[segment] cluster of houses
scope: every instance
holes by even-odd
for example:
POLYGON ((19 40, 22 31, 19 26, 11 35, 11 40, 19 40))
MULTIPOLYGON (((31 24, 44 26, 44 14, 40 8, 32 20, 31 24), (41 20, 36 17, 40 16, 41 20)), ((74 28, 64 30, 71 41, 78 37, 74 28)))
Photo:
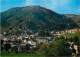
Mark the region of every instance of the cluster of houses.
MULTIPOLYGON (((0 40, 3 40, 2 44, 5 44, 8 43, 11 44, 11 47, 15 47, 16 45, 20 45, 20 46, 26 46, 27 44, 31 44, 29 45, 30 46, 30 48, 36 48, 38 44, 40 44, 40 43, 47 43, 47 44, 51 43, 52 40, 54 40, 56 37, 59 37, 59 36, 64 35, 65 37, 66 33, 75 33, 75 32, 80 32, 80 29, 69 29, 69 30, 65 30, 65 31, 52 31, 50 32, 51 36, 46 36, 46 37, 38 36, 38 33, 33 34, 29 35, 26 33, 25 34, 22 34, 18 36, 14 34, 6 37, 3 35, 6 34, 5 31, 4 34, 0 34, 0 40), (31 46, 30 46, 31 45, 31 46)), ((3 47, 3 46, 2 47, 3 47)))
POLYGON ((56 31, 55 33, 55 31, 51 31, 51 33, 54 37, 58 37, 62 35, 66 38, 66 34, 74 33, 79 32, 80 32, 80 28, 75 28, 77 29, 68 29, 60 31, 56 31))
MULTIPOLYGON (((33 34, 29 35, 25 34, 27 35, 20 35, 16 36, 18 35, 13 35, 7 36, 5 37, 4 35, 0 34, 0 40, 2 44, 1 45, 1 49, 2 47, 1 51, 2 49, 3 51, 5 47, 7 48, 5 50, 8 51, 10 51, 7 49, 12 48, 13 49, 14 48, 19 51, 19 52, 22 51, 26 51, 27 45, 29 45, 28 49, 31 50, 33 49, 31 48, 36 48, 38 45, 39 44, 43 42, 43 43, 47 43, 47 45, 49 41, 47 40, 52 37, 38 37, 38 36, 33 34), (7 45, 8 45, 8 46, 4 46, 7 45), (16 47, 17 48, 15 48, 15 47, 16 47), (23 50, 23 49, 24 49, 25 50, 23 50)), ((6 34, 5 32, 4 34, 6 34)))

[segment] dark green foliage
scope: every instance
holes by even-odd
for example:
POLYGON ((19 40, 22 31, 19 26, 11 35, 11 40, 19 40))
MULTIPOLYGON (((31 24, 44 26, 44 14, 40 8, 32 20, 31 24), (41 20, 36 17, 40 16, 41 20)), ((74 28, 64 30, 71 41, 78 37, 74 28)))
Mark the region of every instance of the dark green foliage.
POLYGON ((65 40, 66 39, 59 38, 61 39, 58 39, 54 41, 50 44, 48 45, 45 44, 47 43, 44 43, 40 45, 39 44, 39 49, 37 50, 38 54, 44 54, 45 56, 46 57, 66 57, 70 56, 71 57, 71 49, 69 49, 69 45, 70 46, 65 40))
POLYGON ((73 33, 75 34, 71 34, 73 35, 68 39, 70 42, 75 42, 73 43, 80 46, 80 33, 73 33))
POLYGON ((51 43, 48 49, 47 48, 46 56, 50 57, 51 55, 52 57, 55 56, 53 57, 64 56, 62 57, 67 56, 71 56, 71 50, 69 48, 69 44, 67 43, 66 42, 64 39, 59 39, 57 40, 52 42, 52 45, 51 43))

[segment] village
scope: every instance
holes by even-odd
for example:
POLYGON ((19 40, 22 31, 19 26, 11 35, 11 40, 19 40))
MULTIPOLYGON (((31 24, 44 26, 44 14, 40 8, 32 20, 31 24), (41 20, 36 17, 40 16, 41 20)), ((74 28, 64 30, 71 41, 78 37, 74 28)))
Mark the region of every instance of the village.
MULTIPOLYGON (((25 51, 30 52, 34 49, 41 43, 45 43, 49 45, 49 44, 57 38, 61 37, 59 36, 64 36, 66 40, 68 38, 69 38, 68 34, 73 33, 80 32, 80 29, 68 29, 70 30, 58 31, 52 31, 50 32, 50 36, 39 36, 38 33, 28 35, 27 33, 22 34, 24 33, 20 34, 22 35, 17 35, 13 34, 8 36, 6 36, 6 32, 5 32, 2 34, 0 34, 1 47, 1 51, 15 52, 27 52, 25 51)), ((74 47, 76 51, 77 54, 78 52, 77 47, 75 44, 74 47)), ((73 42, 69 42, 70 45, 73 45, 73 42)), ((71 47, 70 46, 70 48, 71 48, 71 47)))

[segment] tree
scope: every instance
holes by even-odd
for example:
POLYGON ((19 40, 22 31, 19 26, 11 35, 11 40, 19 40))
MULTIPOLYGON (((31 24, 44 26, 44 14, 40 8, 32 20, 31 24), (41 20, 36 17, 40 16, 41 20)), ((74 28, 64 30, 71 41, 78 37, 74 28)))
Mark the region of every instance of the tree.
POLYGON ((47 49, 45 54, 49 57, 52 56, 57 57, 60 56, 58 57, 63 56, 71 56, 71 50, 69 48, 69 44, 63 39, 59 39, 54 41, 49 45, 49 48, 47 49))
POLYGON ((37 53, 41 55, 45 55, 46 51, 47 53, 48 44, 41 42, 42 43, 38 44, 37 49, 37 53))
POLYGON ((77 47, 78 51, 79 55, 80 54, 80 50, 79 52, 80 46, 80 32, 75 32, 77 33, 72 34, 70 38, 69 37, 69 41, 75 43, 73 44, 77 45, 78 49, 77 47))

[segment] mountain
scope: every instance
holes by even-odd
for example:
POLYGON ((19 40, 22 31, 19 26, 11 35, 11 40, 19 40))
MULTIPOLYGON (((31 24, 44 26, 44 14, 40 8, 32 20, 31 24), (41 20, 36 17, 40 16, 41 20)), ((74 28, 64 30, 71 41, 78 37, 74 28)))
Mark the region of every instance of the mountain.
POLYGON ((72 20, 80 27, 80 15, 68 14, 64 15, 72 20))
POLYGON ((18 30, 16 29, 27 30, 28 29, 34 31, 45 30, 43 31, 47 30, 51 31, 52 30, 61 30, 66 29, 73 28, 77 27, 77 25, 74 21, 69 18, 68 19, 65 15, 61 15, 55 12, 50 10, 43 7, 37 6, 28 6, 26 7, 19 7, 13 8, 1 13, 1 27, 2 29, 1 30, 2 32, 10 30, 18 30))

